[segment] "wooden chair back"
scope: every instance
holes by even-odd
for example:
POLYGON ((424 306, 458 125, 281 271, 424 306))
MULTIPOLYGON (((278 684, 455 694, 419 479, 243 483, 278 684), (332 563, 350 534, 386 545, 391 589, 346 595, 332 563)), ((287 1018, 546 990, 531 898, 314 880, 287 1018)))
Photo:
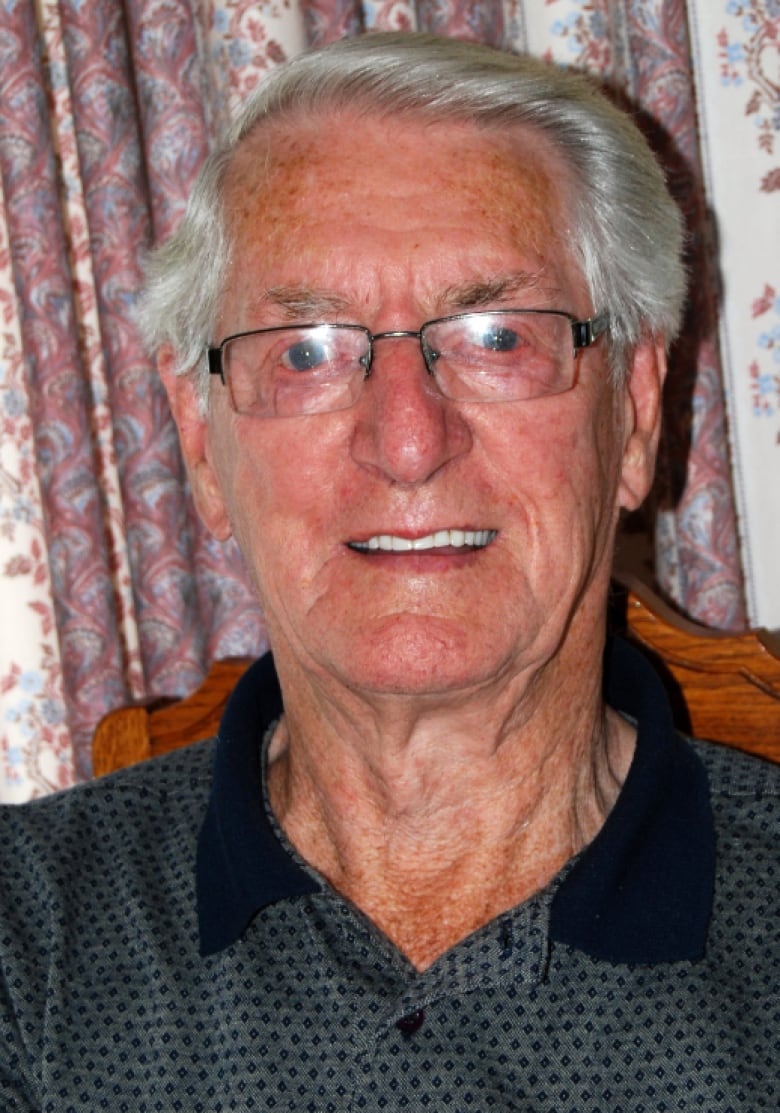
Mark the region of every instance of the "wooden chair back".
MULTIPOLYGON (((737 635, 715 632, 681 618, 636 580, 616 585, 615 598, 616 625, 651 657, 666 682, 679 727, 697 737, 720 741, 780 762, 780 647, 761 631, 737 635)), ((234 658, 215 662, 201 686, 189 697, 121 708, 106 715, 96 729, 93 748, 93 765, 95 777, 214 735, 230 693, 252 659, 234 658)))
POLYGON ((96 777, 213 736, 217 733, 221 717, 231 692, 253 660, 250 656, 215 660, 201 685, 190 696, 179 699, 161 699, 119 708, 107 713, 98 724, 93 741, 93 773, 96 777))
POLYGON ((615 587, 618 597, 623 596, 625 632, 652 660, 665 682, 679 728, 698 738, 715 740, 780 763, 780 643, 776 637, 759 630, 736 635, 712 630, 683 618, 637 580, 628 579, 615 587))

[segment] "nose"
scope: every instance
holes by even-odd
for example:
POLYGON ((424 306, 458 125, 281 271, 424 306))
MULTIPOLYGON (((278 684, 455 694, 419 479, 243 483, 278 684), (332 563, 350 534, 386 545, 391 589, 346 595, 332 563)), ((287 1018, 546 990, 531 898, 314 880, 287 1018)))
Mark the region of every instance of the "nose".
POLYGON ((352 443, 352 457, 364 467, 382 474, 393 482, 404 485, 422 484, 452 460, 468 452, 472 443, 471 430, 458 406, 444 398, 424 362, 418 336, 387 336, 388 343, 379 342, 374 348, 372 368, 355 409, 356 420, 352 443))

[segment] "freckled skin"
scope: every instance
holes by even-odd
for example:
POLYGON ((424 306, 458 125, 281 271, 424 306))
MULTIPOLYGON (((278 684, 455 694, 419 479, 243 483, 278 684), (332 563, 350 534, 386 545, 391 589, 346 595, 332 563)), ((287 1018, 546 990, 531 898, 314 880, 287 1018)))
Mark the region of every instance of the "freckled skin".
MULTIPOLYGON (((379 341, 372 373, 355 405, 341 412, 277 420, 235 416, 222 384, 212 380, 207 420, 200 419, 194 388, 162 362, 200 512, 216 537, 236 536, 261 598, 285 698, 286 715, 271 752, 270 789, 275 812, 300 851, 374 919, 420 968, 467 932, 535 890, 599 827, 634 745, 632 732, 606 715, 599 694, 604 615, 614 531, 620 507, 638 506, 652 479, 663 356, 661 342, 643 342, 635 352, 628 388, 616 390, 609 384, 602 343, 581 354, 577 386, 567 393, 523 403, 453 403, 442 398, 426 370, 416 340, 379 341), (346 542, 382 533, 420 536, 444 528, 496 530, 496 540, 484 550, 427 559, 414 554, 378 560, 352 551, 346 542)), ((430 126, 413 119, 348 118, 301 120, 292 132, 253 135, 231 169, 228 210, 236 247, 215 336, 287 322, 312 303, 329 320, 360 323, 375 331, 418 329, 425 320, 469 307, 476 290, 499 289, 512 275, 517 289, 493 305, 562 309, 584 318, 609 307, 593 306, 568 249, 567 192, 574 188, 558 158, 537 135, 430 126), (282 290, 289 309, 283 311, 267 293, 282 290)))
MULTIPOLYGON (((355 685, 393 691, 439 690, 535 664, 553 648, 595 559, 603 564, 617 508, 614 486, 605 490, 605 475, 616 471, 621 419, 596 355, 586 354, 582 387, 567 395, 523 405, 456 405, 437 398, 414 343, 378 344, 374 373, 355 408, 341 413, 275 421, 234 418, 221 391, 212 392, 210 435, 214 465, 230 507, 231 525, 253 569, 276 650, 355 685), (343 548, 349 538, 451 525, 500 530, 494 547, 435 576, 414 567, 393 575, 343 548)), ((359 128, 339 123, 302 125, 300 134, 279 144, 258 188, 254 184, 258 163, 267 163, 262 141, 246 149, 231 178, 230 209, 238 249, 224 301, 218 334, 283 322, 257 300, 268 286, 301 284, 338 293, 346 305, 340 319, 380 329, 413 328, 447 310, 446 295, 451 286, 520 269, 539 274, 538 289, 523 293, 527 303, 555 307, 586 315, 592 311, 582 281, 566 256, 559 232, 567 227, 553 173, 561 173, 551 153, 541 161, 538 138, 530 160, 517 140, 453 127, 444 134, 415 124, 361 121, 359 128)))

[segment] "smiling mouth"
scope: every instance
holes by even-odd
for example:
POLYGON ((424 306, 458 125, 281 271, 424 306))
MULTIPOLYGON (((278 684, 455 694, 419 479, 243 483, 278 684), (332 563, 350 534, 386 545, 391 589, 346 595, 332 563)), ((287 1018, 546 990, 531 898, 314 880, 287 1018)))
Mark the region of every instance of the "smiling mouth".
POLYGON ((497 530, 476 530, 446 529, 434 532, 419 538, 409 538, 387 534, 375 535, 364 541, 349 541, 348 548, 361 553, 384 552, 424 552, 445 549, 482 549, 489 545, 497 535, 497 530))

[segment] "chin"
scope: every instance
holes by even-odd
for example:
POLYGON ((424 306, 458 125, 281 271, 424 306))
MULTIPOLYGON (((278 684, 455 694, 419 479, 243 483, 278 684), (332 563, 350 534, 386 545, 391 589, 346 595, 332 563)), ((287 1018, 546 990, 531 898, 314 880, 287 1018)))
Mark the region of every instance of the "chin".
POLYGON ((484 683, 503 670, 499 647, 482 636, 474 637, 476 631, 428 617, 416 619, 405 616, 403 620, 396 619, 371 632, 367 631, 350 643, 349 655, 338 670, 343 678, 353 689, 393 695, 437 695, 466 690, 484 683))

